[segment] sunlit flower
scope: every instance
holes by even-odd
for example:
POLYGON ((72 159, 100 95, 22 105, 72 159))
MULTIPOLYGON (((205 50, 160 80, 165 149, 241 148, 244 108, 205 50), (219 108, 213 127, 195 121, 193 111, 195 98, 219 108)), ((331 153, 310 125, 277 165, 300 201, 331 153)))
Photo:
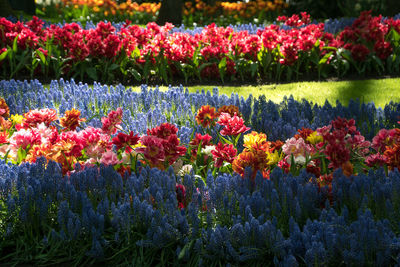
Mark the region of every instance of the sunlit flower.
POLYGON ((277 164, 282 158, 282 154, 281 156, 277 150, 276 150, 272 152, 268 152, 267 155, 268 165, 271 166, 277 164))
POLYGON ((220 131, 220 134, 224 136, 228 135, 231 136, 235 136, 250 130, 250 128, 245 126, 243 118, 237 116, 236 114, 232 117, 230 114, 226 113, 222 113, 219 117, 217 123, 225 127, 220 131))
POLYGON ((123 113, 121 108, 116 108, 118 109, 114 111, 114 110, 109 113, 107 117, 104 117, 101 119, 102 125, 103 123, 102 128, 103 132, 109 134, 115 134, 118 129, 120 129, 120 125, 122 121, 122 117, 123 113))
POLYGON ((24 117, 22 115, 16 114, 15 115, 11 115, 11 117, 9 119, 14 125, 19 124, 21 124, 23 120, 24 117))
POLYGON ((196 122, 203 127, 206 128, 210 126, 214 126, 215 124, 215 120, 217 117, 216 109, 215 108, 208 105, 204 106, 203 106, 199 109, 195 119, 196 119, 196 122))
POLYGON ((4 119, 4 117, 0 116, 0 131, 5 131, 11 128, 12 127, 12 123, 8 120, 4 119))
POLYGON ((155 136, 159 138, 166 139, 170 136, 174 134, 177 134, 178 130, 178 128, 174 125, 173 124, 166 122, 168 123, 163 123, 158 126, 154 128, 150 129, 147 130, 147 134, 155 136))
POLYGON ((9 142, 8 138, 8 134, 5 132, 0 132, 0 144, 5 144, 9 142))
POLYGON ((306 143, 305 143, 303 138, 302 138, 297 139, 293 137, 289 139, 288 139, 284 145, 282 147, 282 152, 289 156, 293 155, 295 157, 302 156, 304 157, 310 150, 306 143))
POLYGON ((17 150, 20 148, 25 149, 29 146, 31 147, 35 144, 40 144, 41 142, 41 137, 37 130, 35 129, 31 129, 27 130, 25 129, 21 129, 13 134, 10 139, 10 145, 17 150))
POLYGON ((164 169, 165 154, 163 143, 163 139, 159 138, 155 136, 150 135, 148 136, 144 136, 140 138, 140 140, 141 144, 145 146, 143 147, 136 148, 136 152, 141 153, 143 153, 144 158, 149 162, 151 168, 152 167, 158 167, 156 168, 164 169))
POLYGON ((386 148, 386 150, 384 153, 385 158, 389 169, 392 170, 395 168, 399 169, 400 171, 400 144, 394 144, 391 146, 386 148))
POLYGON ((196 133, 194 139, 192 139, 189 143, 189 145, 191 148, 192 159, 195 159, 197 155, 197 150, 201 142, 201 148, 205 148, 207 146, 211 145, 211 141, 212 137, 209 135, 208 134, 202 135, 200 133, 196 133))
POLYGON ((217 116, 220 116, 221 113, 227 113, 234 117, 235 113, 237 116, 242 117, 242 116, 240 112, 238 107, 234 105, 225 105, 223 106, 222 106, 218 109, 217 116))
POLYGON ((214 166, 217 168, 222 167, 224 161, 225 162, 232 163, 234 160, 236 156, 237 151, 232 144, 226 144, 218 143, 214 150, 211 151, 214 161, 214 166))
POLYGON ((79 118, 81 113, 80 111, 73 108, 74 109, 68 110, 66 111, 64 117, 60 118, 60 125, 66 129, 64 130, 70 130, 72 131, 76 129, 80 124, 80 123, 85 121, 87 120, 83 118, 79 118))
POLYGON ((254 179, 257 171, 261 171, 265 176, 266 174, 266 170, 265 170, 268 165, 267 157, 266 156, 265 152, 261 150, 256 150, 258 151, 244 151, 237 156, 232 163, 232 167, 234 171, 238 173, 243 177, 245 172, 245 167, 250 167, 252 171, 252 177, 250 178, 254 179))
POLYGON ((46 109, 42 109, 38 110, 39 109, 32 110, 24 114, 24 118, 22 122, 24 128, 32 128, 43 122, 47 126, 49 126, 51 122, 52 122, 58 119, 57 113, 56 110, 52 109, 44 108, 46 109))
POLYGON ((118 150, 124 147, 126 152, 130 152, 132 151, 132 147, 136 145, 138 142, 140 138, 137 134, 135 135, 134 136, 133 131, 130 131, 129 135, 124 133, 120 132, 112 139, 112 143, 115 145, 117 150, 118 150))
POLYGON ((251 133, 244 135, 243 139, 244 143, 243 146, 250 151, 259 150, 259 149, 264 150, 265 150, 267 143, 267 138, 266 134, 262 133, 258 133, 254 131, 251 132, 251 133))
POLYGON ((215 148, 215 146, 213 145, 209 145, 205 146, 203 149, 202 147, 201 153, 202 153, 208 156, 210 156, 213 154, 211 153, 215 148))
POLYGON ((9 107, 8 106, 4 98, 0 97, 0 116, 5 118, 9 117, 10 113, 9 107))

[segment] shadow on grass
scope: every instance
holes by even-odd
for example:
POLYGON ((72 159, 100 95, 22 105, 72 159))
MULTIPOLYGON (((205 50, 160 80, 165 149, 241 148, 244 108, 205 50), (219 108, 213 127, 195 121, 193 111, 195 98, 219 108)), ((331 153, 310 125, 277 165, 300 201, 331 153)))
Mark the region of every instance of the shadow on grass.
POLYGON ((374 101, 375 90, 379 90, 376 83, 372 80, 358 80, 356 81, 347 81, 344 85, 337 88, 336 93, 336 99, 340 101, 342 105, 348 105, 350 100, 352 99, 354 100, 359 99, 361 103, 366 103, 374 101))

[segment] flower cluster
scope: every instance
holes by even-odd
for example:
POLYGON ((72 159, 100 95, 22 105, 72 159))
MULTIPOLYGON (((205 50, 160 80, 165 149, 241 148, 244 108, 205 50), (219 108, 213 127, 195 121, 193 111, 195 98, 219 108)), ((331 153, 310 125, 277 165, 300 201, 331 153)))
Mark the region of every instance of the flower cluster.
POLYGON ((368 12, 363 12, 352 24, 336 35, 325 31, 325 23, 309 24, 311 18, 305 13, 287 18, 280 17, 287 25, 280 26, 272 24, 254 33, 244 30, 236 31, 231 27, 217 27, 213 24, 208 25, 193 35, 187 32, 175 32, 172 25, 159 26, 151 22, 144 28, 127 22, 117 28, 110 23, 100 22, 94 28, 84 29, 75 23, 45 27, 43 22, 35 17, 27 23, 18 22, 14 23, 4 18, 0 18, 0 64, 6 64, 5 69, 16 69, 17 65, 14 59, 14 54, 22 53, 27 62, 33 62, 25 68, 19 66, 17 70, 37 75, 63 75, 86 77, 93 79, 113 80, 131 75, 136 81, 147 80, 155 73, 166 82, 172 79, 224 79, 228 76, 234 79, 244 79, 247 75, 280 79, 284 72, 289 80, 293 73, 308 75, 345 75, 349 71, 362 73, 376 67, 379 72, 394 72, 397 67, 394 59, 388 63, 387 59, 396 52, 400 30, 400 19, 374 17, 368 12), (283 65, 282 72, 277 72, 277 65, 283 65), (342 67, 350 62, 350 68, 342 67), (23 52, 27 50, 33 53, 23 52))
MULTIPOLYGON (((1 142, 0 153, 1 157, 14 163, 19 164, 26 161, 33 163, 40 157, 60 163, 65 174, 73 171, 74 164, 79 163, 83 167, 87 167, 101 164, 114 166, 122 174, 126 171, 136 167, 136 160, 139 153, 143 156, 138 158, 145 164, 161 169, 165 169, 186 153, 186 148, 181 146, 177 134, 178 129, 172 124, 164 123, 155 128, 148 130, 147 135, 139 136, 131 131, 125 134, 121 126, 123 113, 121 108, 109 112, 107 116, 101 119, 102 128, 87 127, 83 129, 81 123, 86 120, 80 117, 80 111, 74 109, 66 111, 64 116, 59 118, 55 109, 32 109, 19 118, 17 114, 6 120, 8 113, 3 111, 1 118, 0 144, 1 142), (76 128, 82 128, 79 132, 76 128)), ((3 98, 0 98, 2 109, 8 111, 8 107, 3 98)))
MULTIPOLYGON (((82 251, 81 258, 106 262, 117 253, 114 263, 124 263, 132 254, 132 250, 120 250, 129 242, 137 246, 138 256, 143 248, 158 251, 167 246, 177 253, 166 253, 171 261, 186 264, 197 261, 241 265, 268 260, 276 265, 290 266, 305 265, 365 265, 390 266, 396 264, 399 251, 399 209, 400 203, 399 142, 400 130, 394 127, 400 115, 400 106, 393 102, 382 109, 350 100, 349 106, 313 105, 306 101, 298 102, 290 98, 279 104, 267 102, 265 97, 241 99, 235 94, 230 97, 203 93, 191 94, 182 88, 174 88, 165 92, 143 86, 139 94, 120 86, 104 86, 97 83, 91 87, 71 81, 51 81, 49 88, 45 88, 37 81, 0 81, 0 153, 2 157, 0 161, 0 232, 4 237, 0 245, 26 253, 26 258, 35 259, 36 253, 50 247, 55 255, 74 255, 67 259, 77 265, 80 261, 73 252, 82 251), (213 110, 213 126, 202 127, 196 120, 193 110, 213 110), (220 131, 226 128, 230 131, 252 128, 237 135, 222 135, 220 131), (219 122, 221 116, 227 118, 222 126, 219 122), (18 246, 25 241, 31 246, 18 246)), ((46 254, 39 259, 53 260, 46 254)), ((21 259, 8 258, 13 264, 21 259)), ((8 250, 0 253, 3 258, 7 256, 8 250)))
MULTIPOLYGON (((184 21, 191 21, 199 24, 203 24, 210 21, 210 19, 217 19, 222 15, 226 17, 232 17, 233 21, 241 22, 253 19, 259 15, 264 13, 275 12, 279 12, 288 6, 283 0, 266 1, 261 0, 246 2, 239 2, 235 3, 229 2, 217 1, 211 5, 201 0, 189 1, 184 2, 183 9, 184 21)), ((141 3, 130 1, 119 3, 113 0, 62 0, 62 6, 58 6, 58 8, 77 10, 81 9, 86 6, 90 9, 91 17, 99 19, 108 19, 112 17, 131 19, 144 18, 138 22, 143 24, 149 22, 150 18, 155 17, 161 6, 161 3, 145 2, 141 3)), ((64 13, 70 13, 65 11, 64 13)))

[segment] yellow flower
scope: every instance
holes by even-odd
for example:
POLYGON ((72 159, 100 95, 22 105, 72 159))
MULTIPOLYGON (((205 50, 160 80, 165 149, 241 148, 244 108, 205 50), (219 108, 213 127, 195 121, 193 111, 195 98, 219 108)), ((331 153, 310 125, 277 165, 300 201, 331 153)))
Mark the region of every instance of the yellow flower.
POLYGON ((14 126, 16 124, 18 124, 22 123, 22 121, 24 117, 22 115, 17 114, 13 115, 10 115, 12 116, 8 119, 13 122, 14 126))
POLYGON ((280 153, 276 150, 272 153, 267 153, 268 164, 269 166, 277 164, 283 157, 283 154, 278 154, 280 153))
POLYGON ((253 130, 250 134, 244 135, 244 147, 245 147, 250 151, 256 150, 261 148, 263 144, 267 141, 267 137, 266 134, 262 133, 258 133, 254 131, 253 130))
POLYGON ((319 143, 323 141, 323 137, 319 135, 315 130, 314 132, 309 135, 306 139, 309 143, 314 144, 314 145, 319 143))

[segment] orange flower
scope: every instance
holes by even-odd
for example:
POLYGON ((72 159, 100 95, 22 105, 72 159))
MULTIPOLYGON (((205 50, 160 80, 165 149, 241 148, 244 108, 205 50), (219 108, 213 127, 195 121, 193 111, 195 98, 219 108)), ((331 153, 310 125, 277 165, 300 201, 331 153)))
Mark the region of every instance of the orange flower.
POLYGON ((218 110, 218 114, 217 112, 218 117, 221 113, 227 113, 231 115, 232 116, 234 116, 235 112, 238 117, 242 117, 242 114, 240 112, 238 107, 234 105, 223 105, 225 106, 221 106, 218 110))
POLYGON ((400 171, 400 145, 398 144, 393 144, 393 146, 388 147, 387 145, 386 150, 384 153, 385 158, 386 156, 386 160, 389 170, 393 170, 394 168, 398 168, 400 171))
POLYGON ((254 131, 251 132, 251 133, 244 135, 244 142, 243 146, 247 149, 245 150, 249 151, 264 150, 265 152, 269 151, 270 142, 267 141, 267 137, 265 133, 258 133, 254 131))
POLYGON ((0 131, 4 131, 10 129, 12 126, 12 122, 8 120, 5 120, 1 115, 0 118, 0 131))
POLYGON ((354 168, 353 164, 349 161, 348 161, 344 163, 343 162, 342 167, 343 173, 345 176, 349 176, 353 174, 354 168))
POLYGON ((65 113, 64 117, 60 118, 60 124, 66 129, 64 130, 69 130, 73 131, 79 126, 80 122, 83 122, 87 120, 83 118, 79 118, 80 114, 80 111, 73 108, 72 110, 67 110, 65 113))
POLYGON ((63 173, 64 174, 71 170, 72 170, 73 167, 76 162, 77 164, 77 159, 73 156, 70 153, 76 144, 74 141, 70 140, 61 140, 55 145, 50 147, 43 153, 48 160, 52 160, 61 164, 63 173))
POLYGON ((195 119, 198 124, 205 128, 211 126, 215 126, 215 120, 218 116, 215 108, 208 105, 201 107, 198 112, 195 119))
POLYGON ((262 150, 257 150, 255 151, 244 151, 240 154, 237 157, 233 162, 232 165, 232 169, 243 177, 244 176, 245 168, 247 167, 251 167, 252 171, 252 175, 251 179, 254 180, 256 175, 257 171, 261 171, 263 175, 264 178, 268 177, 268 173, 267 173, 266 169, 268 166, 268 160, 264 151, 262 150))
POLYGON ((8 106, 4 99, 5 98, 0 97, 0 116, 5 118, 9 117, 10 113, 9 107, 8 106))

